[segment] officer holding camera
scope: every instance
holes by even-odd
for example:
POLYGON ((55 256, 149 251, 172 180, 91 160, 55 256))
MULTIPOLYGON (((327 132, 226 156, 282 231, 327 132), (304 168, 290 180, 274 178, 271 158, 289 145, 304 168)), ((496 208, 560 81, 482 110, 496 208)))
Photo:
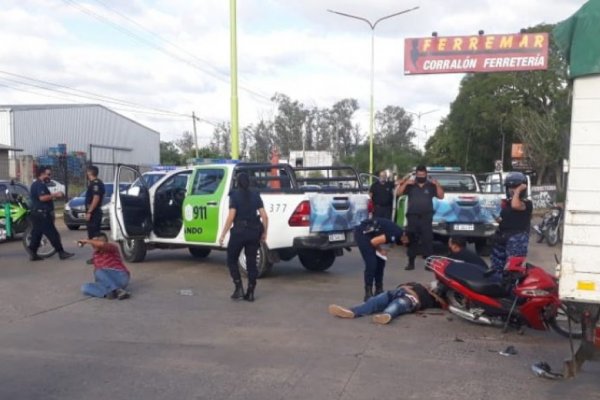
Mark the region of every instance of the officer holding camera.
POLYGON ((433 252, 433 236, 432 223, 434 211, 432 198, 436 197, 440 199, 444 199, 444 190, 437 180, 428 178, 427 168, 423 165, 417 166, 414 178, 410 177, 400 181, 396 192, 397 196, 407 195, 408 199, 408 208, 406 214, 407 223, 406 228, 410 243, 407 252, 409 260, 408 264, 405 270, 414 270, 415 266, 415 260, 419 247, 419 241, 422 248, 422 254, 424 258, 429 257, 433 252))

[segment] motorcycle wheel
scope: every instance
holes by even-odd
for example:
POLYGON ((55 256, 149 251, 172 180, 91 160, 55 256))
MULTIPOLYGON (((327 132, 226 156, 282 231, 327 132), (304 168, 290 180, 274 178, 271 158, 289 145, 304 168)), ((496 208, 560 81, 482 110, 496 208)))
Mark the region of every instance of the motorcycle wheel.
POLYGON ((556 227, 550 228, 545 231, 545 235, 546 241, 548 246, 552 247, 556 245, 558 243, 559 239, 559 228, 557 225, 556 227))
POLYGON ((546 319, 548 326, 558 334, 566 338, 581 339, 582 337, 582 325, 580 319, 579 319, 575 310, 563 304, 557 309, 557 314, 546 319), (569 332, 569 325, 568 320, 571 319, 571 332, 569 332))
MULTIPOLYGON (((51 244, 48 238, 44 235, 41 240, 38 250, 37 254, 42 258, 47 258, 52 256, 57 252, 51 244)), ((31 241, 31 233, 33 227, 29 226, 24 233, 22 238, 22 242, 25 250, 29 252, 30 245, 31 241)))

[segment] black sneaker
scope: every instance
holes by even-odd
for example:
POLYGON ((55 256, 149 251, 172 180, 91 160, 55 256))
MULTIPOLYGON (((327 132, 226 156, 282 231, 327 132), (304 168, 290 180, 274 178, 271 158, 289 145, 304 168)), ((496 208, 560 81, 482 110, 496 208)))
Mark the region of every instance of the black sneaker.
POLYGON ((59 257, 62 261, 63 260, 70 258, 74 256, 74 253, 71 253, 64 251, 60 252, 59 253, 59 257))
POLYGON ((116 294, 116 298, 119 300, 123 300, 127 299, 131 297, 130 293, 123 289, 119 289, 121 288, 115 290, 116 294))
POLYGON ((39 261, 44 259, 38 255, 34 253, 31 253, 29 257, 30 261, 39 261))
POLYGON ((105 295, 105 298, 111 300, 113 300, 117 298, 117 290, 113 290, 105 295))
POLYGON ((411 264, 407 265, 404 269, 408 271, 410 270, 414 270, 415 268, 414 264, 411 264))

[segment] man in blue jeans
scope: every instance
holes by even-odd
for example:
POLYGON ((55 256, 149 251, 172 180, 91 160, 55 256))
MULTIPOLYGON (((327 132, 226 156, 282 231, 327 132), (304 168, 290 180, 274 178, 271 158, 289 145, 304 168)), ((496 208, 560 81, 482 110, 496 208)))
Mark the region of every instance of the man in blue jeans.
POLYGON ((115 244, 109 243, 106 234, 101 233, 94 238, 77 241, 80 247, 87 244, 91 245, 94 250, 92 261, 94 268, 94 274, 95 282, 83 284, 81 288, 82 293, 89 296, 101 298, 123 300, 129 298, 130 294, 124 289, 128 286, 130 278, 130 273, 123 262, 118 248, 115 244))
POLYGON ((355 318, 367 315, 375 314, 372 319, 374 323, 383 324, 387 324, 394 318, 407 313, 412 313, 429 308, 446 308, 446 303, 441 295, 437 293, 438 289, 430 289, 418 283, 411 282, 399 285, 396 289, 387 291, 370 298, 362 304, 349 308, 333 304, 329 306, 329 313, 337 317, 344 318, 355 318))

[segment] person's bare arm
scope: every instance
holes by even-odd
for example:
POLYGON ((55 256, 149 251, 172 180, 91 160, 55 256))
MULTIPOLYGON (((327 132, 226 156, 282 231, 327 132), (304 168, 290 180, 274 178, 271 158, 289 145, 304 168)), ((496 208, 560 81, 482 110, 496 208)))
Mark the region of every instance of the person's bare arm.
POLYGON ((526 205, 524 204, 526 203, 521 200, 520 195, 523 191, 527 189, 527 185, 523 184, 516 188, 511 200, 511 208, 517 210, 522 211, 526 210, 526 205))
POLYGON ((88 220, 88 222, 91 218, 91 214, 99 207, 100 203, 100 195, 94 195, 90 206, 86 214, 86 220, 88 220))
POLYGON ((219 246, 223 246, 224 239, 226 235, 230 230, 233 224, 236 214, 236 209, 234 208, 230 208, 229 211, 223 230, 219 240, 219 246))
POLYGON ((102 250, 108 243, 102 240, 88 239, 81 239, 83 240, 78 240, 78 243, 80 243, 84 245, 87 244, 91 245, 94 249, 95 250, 102 250))
POLYGON ((401 180, 399 185, 396 190, 396 196, 400 196, 404 195, 406 190, 408 186, 412 185, 415 183, 414 179, 407 178, 402 180, 401 180))
POLYGON ((371 242, 372 247, 377 248, 382 245, 386 243, 386 237, 384 234, 373 237, 370 242, 371 242))
POLYGON ((264 242, 266 241, 267 237, 268 228, 269 222, 268 216, 264 208, 259 208, 259 213, 263 227, 263 232, 261 237, 261 241, 264 242))
POLYGON ((432 179, 431 182, 435 185, 436 189, 436 197, 439 199, 443 199, 445 195, 445 193, 441 184, 436 179, 432 179))

